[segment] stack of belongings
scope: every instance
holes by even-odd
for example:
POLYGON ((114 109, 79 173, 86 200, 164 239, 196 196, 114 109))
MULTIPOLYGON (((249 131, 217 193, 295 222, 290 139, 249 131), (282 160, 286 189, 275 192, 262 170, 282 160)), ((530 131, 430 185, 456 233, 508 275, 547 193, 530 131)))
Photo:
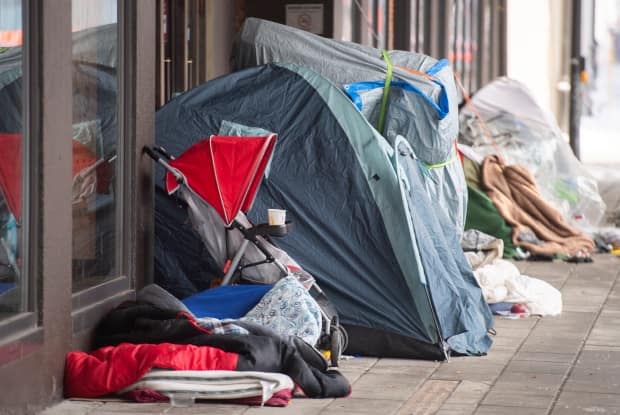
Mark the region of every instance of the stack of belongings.
POLYGON ((465 156, 466 175, 471 199, 467 224, 506 241, 507 256, 515 256, 514 246, 522 248, 534 258, 561 258, 574 261, 590 261, 590 255, 594 249, 594 242, 585 232, 598 224, 605 210, 594 181, 575 158, 552 117, 537 105, 525 87, 516 81, 501 78, 481 89, 461 110, 460 150, 465 156), (494 230, 482 223, 484 215, 496 217, 495 211, 503 218, 505 224, 495 220, 494 230), (511 228, 510 238, 507 238, 505 223, 511 228), (489 206, 487 198, 492 201, 493 207, 489 206))
MULTIPOLYGON (((344 353, 443 360, 450 354, 485 354, 491 345, 492 316, 460 246, 459 217, 464 217, 464 184, 461 192, 454 183, 465 181, 458 159, 442 168, 430 169, 421 163, 424 145, 413 151, 410 137, 394 136, 392 141, 380 135, 343 91, 344 84, 336 85, 308 67, 284 62, 248 68, 208 82, 174 99, 158 111, 156 121, 156 144, 175 156, 209 135, 239 136, 277 134, 277 144, 248 217, 254 224, 264 222, 267 209, 284 209, 295 230, 277 240, 277 245, 316 280, 336 308, 350 341, 344 353), (447 198, 458 194, 458 215, 447 198), (429 185, 436 189, 429 195, 429 185), (444 200, 444 210, 437 204, 444 200), (453 167, 459 173, 451 176, 453 167)), ((180 299, 206 290, 222 273, 221 264, 188 223, 188 210, 169 198, 163 185, 163 169, 156 169, 155 224, 155 281, 180 299)), ((444 120, 456 121, 454 89, 439 82, 437 76, 450 68, 441 66, 438 73, 425 83, 430 89, 423 94, 449 112, 443 119, 425 98, 411 109, 410 120, 419 120, 423 140, 431 137, 429 155, 441 148, 446 159, 453 156, 457 124, 450 124, 452 133, 443 135, 444 120)), ((361 55, 358 46, 336 43, 330 48, 343 48, 341 55, 356 60, 347 67, 372 68, 366 76, 352 77, 345 82, 385 78, 386 64, 379 51, 361 55)), ((254 283, 274 283, 269 275, 260 275, 251 267, 243 271, 243 278, 254 283)), ((343 72, 342 62, 336 59, 325 62, 327 52, 322 55, 323 67, 333 66, 333 72, 343 72)), ((273 37, 273 47, 291 43, 294 37, 273 37)), ((437 63, 427 58, 418 64, 431 68, 437 63)), ((199 233, 206 235, 218 233, 206 228, 199 233)), ((440 164, 445 158, 427 159, 440 164)), ((385 117, 385 125, 391 125, 390 117, 385 117)))
POLYGON ((123 303, 111 311, 99 324, 94 335, 95 352, 70 352, 66 358, 65 379, 65 393, 67 397, 82 398, 96 398, 114 394, 141 402, 171 401, 173 405, 190 405, 197 399, 260 405, 283 406, 288 404, 294 393, 311 398, 343 397, 350 394, 351 388, 345 377, 337 371, 328 369, 326 360, 310 345, 317 333, 316 328, 308 330, 308 326, 319 324, 318 306, 295 279, 289 276, 273 286, 250 286, 251 294, 230 298, 225 312, 220 306, 219 311, 234 318, 224 319, 201 316, 218 306, 208 301, 223 296, 215 294, 201 296, 206 306, 195 298, 182 302, 157 285, 147 286, 138 293, 136 300, 123 303), (316 319, 309 318, 305 325, 288 324, 294 329, 282 330, 282 321, 290 317, 274 313, 278 308, 276 303, 292 284, 299 295, 296 299, 304 310, 311 310, 316 319))
POLYGON ((611 253, 612 255, 620 256, 620 227, 616 226, 614 227, 608 226, 597 229, 593 236, 599 252, 611 253))
POLYGON ((523 317, 527 315, 553 316, 561 314, 562 308, 562 299, 560 291, 544 281, 521 274, 519 270, 512 262, 502 259, 504 248, 502 240, 486 234, 478 230, 469 229, 465 231, 462 241, 462 246, 469 261, 486 300, 494 314, 515 317, 523 317))

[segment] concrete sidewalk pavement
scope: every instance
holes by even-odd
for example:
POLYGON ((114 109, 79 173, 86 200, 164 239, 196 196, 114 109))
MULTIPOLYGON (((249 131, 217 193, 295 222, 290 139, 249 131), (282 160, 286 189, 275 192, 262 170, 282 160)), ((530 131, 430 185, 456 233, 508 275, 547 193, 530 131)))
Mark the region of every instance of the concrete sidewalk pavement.
POLYGON ((89 415, 150 414, 280 415, 393 414, 397 415, 428 414, 448 415, 487 414, 499 415, 510 414, 521 415, 620 414, 620 259, 609 255, 596 255, 594 264, 571 264, 560 262, 518 262, 518 266, 524 274, 545 280, 563 292, 564 313, 559 317, 531 318, 515 320, 496 319, 497 336, 488 356, 453 358, 445 363, 395 359, 358 358, 342 362, 342 370, 353 384, 353 393, 349 398, 317 400, 295 398, 287 408, 262 408, 233 405, 199 403, 189 408, 174 408, 167 404, 144 404, 120 402, 66 401, 45 411, 44 415, 89 415))

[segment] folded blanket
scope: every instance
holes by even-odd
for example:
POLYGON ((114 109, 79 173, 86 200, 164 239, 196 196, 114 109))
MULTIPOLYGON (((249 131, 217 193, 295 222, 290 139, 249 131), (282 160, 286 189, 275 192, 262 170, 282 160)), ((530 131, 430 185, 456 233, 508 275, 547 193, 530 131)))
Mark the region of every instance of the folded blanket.
POLYGON ((174 406, 175 399, 225 400, 229 402, 238 402, 245 399, 251 399, 260 405, 265 404, 269 406, 286 406, 292 397, 294 386, 293 381, 287 376, 279 373, 257 372, 242 372, 213 370, 207 371, 185 370, 166 370, 156 369, 149 372, 134 383, 117 393, 125 396, 130 392, 143 392, 139 394, 128 395, 132 398, 140 400, 146 391, 151 391, 149 395, 151 400, 155 400, 154 392, 161 394, 158 400, 166 400, 170 399, 174 406), (275 394, 277 399, 272 399, 275 394))
POLYGON ((498 156, 487 156, 483 162, 481 169, 481 186, 487 193, 501 215, 513 227, 512 237, 513 243, 527 249, 535 255, 549 255, 559 254, 570 255, 589 254, 594 250, 594 243, 592 239, 566 223, 561 214, 541 197, 533 177, 524 167, 517 165, 506 166, 498 156))

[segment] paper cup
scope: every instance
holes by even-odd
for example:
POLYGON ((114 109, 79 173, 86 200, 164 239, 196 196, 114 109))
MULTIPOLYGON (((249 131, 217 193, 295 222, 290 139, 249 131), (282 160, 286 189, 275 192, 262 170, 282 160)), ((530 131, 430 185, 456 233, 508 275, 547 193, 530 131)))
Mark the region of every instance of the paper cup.
POLYGON ((286 214, 286 210, 278 209, 268 209, 268 221, 269 225, 283 225, 285 224, 286 214))

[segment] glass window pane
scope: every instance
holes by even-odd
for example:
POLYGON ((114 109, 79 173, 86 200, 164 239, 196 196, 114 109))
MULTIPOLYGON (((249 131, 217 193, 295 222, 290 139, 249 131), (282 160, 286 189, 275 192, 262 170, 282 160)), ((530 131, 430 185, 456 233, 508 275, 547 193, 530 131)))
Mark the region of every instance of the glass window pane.
POLYGON ((0 0, 0 319, 25 311, 27 306, 27 290, 26 279, 21 277, 21 260, 23 187, 22 172, 23 155, 22 78, 22 0, 0 0))
POLYGON ((73 55, 73 201, 73 291, 77 292, 100 283, 118 275, 116 247, 117 235, 116 211, 117 197, 115 188, 117 164, 115 160, 119 140, 117 99, 118 85, 117 69, 118 64, 117 32, 117 0, 72 0, 73 55))

